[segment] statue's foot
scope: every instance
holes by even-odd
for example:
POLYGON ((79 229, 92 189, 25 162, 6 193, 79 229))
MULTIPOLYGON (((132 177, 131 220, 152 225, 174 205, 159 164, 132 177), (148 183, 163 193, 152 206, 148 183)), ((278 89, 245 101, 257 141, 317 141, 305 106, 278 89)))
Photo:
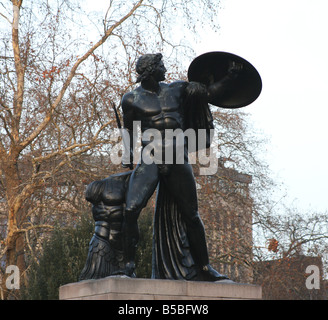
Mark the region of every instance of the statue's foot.
POLYGON ((209 264, 203 266, 200 272, 201 278, 204 281, 213 281, 229 280, 229 278, 225 275, 223 275, 219 273, 209 264))
POLYGON ((127 263, 125 267, 125 274, 130 277, 135 278, 136 276, 134 270, 135 272, 135 263, 132 261, 131 261, 127 263))
POLYGON ((135 273, 132 273, 132 275, 127 275, 127 273, 125 269, 121 270, 119 270, 112 273, 111 276, 123 277, 136 278, 136 277, 135 273))

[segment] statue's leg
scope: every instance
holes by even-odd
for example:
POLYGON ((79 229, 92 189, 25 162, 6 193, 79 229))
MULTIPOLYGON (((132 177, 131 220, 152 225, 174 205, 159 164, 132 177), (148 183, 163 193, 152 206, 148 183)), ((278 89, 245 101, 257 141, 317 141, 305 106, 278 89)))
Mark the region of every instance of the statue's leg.
POLYGON ((121 251, 123 250, 122 237, 122 233, 123 215, 123 211, 119 206, 117 210, 112 212, 109 219, 110 225, 109 241, 112 247, 116 249, 117 250, 121 251))
POLYGON ((117 210, 112 210, 109 220, 110 224, 109 241, 111 248, 113 251, 113 256, 112 267, 113 271, 112 274, 121 274, 125 272, 124 254, 123 241, 122 233, 123 219, 123 210, 118 205, 117 210))
POLYGON ((126 197, 125 220, 124 235, 125 241, 125 254, 127 262, 126 269, 126 273, 131 276, 133 274, 135 267, 135 261, 136 247, 139 239, 138 218, 141 211, 146 205, 149 199, 155 191, 159 178, 157 165, 153 163, 149 165, 142 163, 136 167, 130 178, 126 197))
POLYGON ((201 219, 198 213, 198 208, 196 186, 191 165, 186 163, 187 164, 180 164, 172 165, 168 175, 164 176, 164 180, 167 188, 174 198, 185 222, 186 223, 188 239, 190 244, 193 257, 195 261, 198 265, 207 265, 209 262, 204 227, 201 219))
POLYGON ((227 279, 227 277, 220 274, 209 265, 209 259, 204 226, 198 212, 197 192, 196 185, 191 165, 187 163, 183 164, 177 164, 172 166, 167 176, 165 176, 165 182, 169 191, 170 191, 176 202, 183 219, 186 224, 186 229, 192 255, 200 270, 202 280, 214 281, 223 279, 227 279))

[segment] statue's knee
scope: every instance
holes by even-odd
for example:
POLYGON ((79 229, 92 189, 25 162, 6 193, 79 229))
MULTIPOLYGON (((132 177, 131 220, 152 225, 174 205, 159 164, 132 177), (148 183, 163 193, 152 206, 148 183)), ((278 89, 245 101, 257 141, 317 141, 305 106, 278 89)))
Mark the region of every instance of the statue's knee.
POLYGON ((138 208, 131 207, 127 208, 126 207, 125 214, 125 220, 128 224, 131 223, 136 223, 138 219, 140 211, 140 210, 136 209, 138 208))
POLYGON ((125 211, 125 220, 128 222, 133 222, 137 221, 138 218, 142 208, 142 205, 137 202, 130 202, 126 204, 125 211))

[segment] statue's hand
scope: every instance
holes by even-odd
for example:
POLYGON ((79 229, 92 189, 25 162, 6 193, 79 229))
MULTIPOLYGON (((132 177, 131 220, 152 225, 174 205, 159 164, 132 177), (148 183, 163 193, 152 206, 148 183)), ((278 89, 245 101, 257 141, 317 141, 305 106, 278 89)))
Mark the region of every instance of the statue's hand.
POLYGON ((238 62, 234 61, 230 61, 228 71, 228 73, 234 75, 238 75, 243 69, 244 68, 243 63, 238 62))
POLYGON ((123 168, 129 168, 131 171, 133 168, 133 152, 131 151, 128 153, 130 154, 126 156, 128 157, 123 157, 121 164, 123 168))
POLYGON ((126 164, 122 163, 122 167, 125 168, 129 168, 131 171, 133 168, 133 164, 132 163, 128 164, 126 164))

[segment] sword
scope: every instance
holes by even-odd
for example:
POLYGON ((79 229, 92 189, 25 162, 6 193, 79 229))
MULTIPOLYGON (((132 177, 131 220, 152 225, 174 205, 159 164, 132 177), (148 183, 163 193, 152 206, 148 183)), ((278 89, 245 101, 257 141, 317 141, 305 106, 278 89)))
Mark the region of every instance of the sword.
POLYGON ((133 163, 131 163, 131 159, 130 142, 130 136, 128 132, 128 131, 123 128, 122 127, 120 119, 118 113, 117 109, 114 103, 112 101, 112 106, 115 113, 116 120, 118 129, 121 131, 121 134, 123 142, 123 147, 122 166, 124 168, 128 168, 132 170, 133 168, 133 163))
POLYGON ((116 108, 115 103, 112 102, 111 105, 112 103, 113 111, 114 109, 117 125, 117 127, 120 129, 122 129, 122 127, 120 119, 116 108))

